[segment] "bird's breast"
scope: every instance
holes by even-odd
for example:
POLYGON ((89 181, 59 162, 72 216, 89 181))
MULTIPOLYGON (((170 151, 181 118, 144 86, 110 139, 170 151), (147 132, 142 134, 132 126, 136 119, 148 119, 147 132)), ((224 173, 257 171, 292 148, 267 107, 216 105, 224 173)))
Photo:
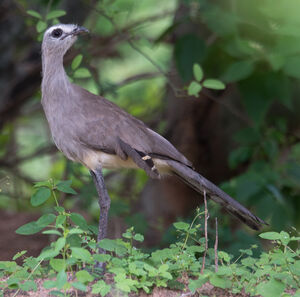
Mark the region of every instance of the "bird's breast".
POLYGON ((109 169, 124 168, 138 168, 131 158, 127 158, 126 160, 123 160, 118 156, 114 154, 110 154, 99 151, 94 151, 90 150, 85 152, 83 159, 81 163, 87 167, 91 170, 94 170, 100 167, 109 169))

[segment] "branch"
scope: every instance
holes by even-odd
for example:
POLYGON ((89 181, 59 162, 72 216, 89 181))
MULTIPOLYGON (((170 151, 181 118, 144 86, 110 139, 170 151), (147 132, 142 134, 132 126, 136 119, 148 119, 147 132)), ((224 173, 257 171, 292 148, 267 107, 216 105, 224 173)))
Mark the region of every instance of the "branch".
MULTIPOLYGON (((186 91, 181 88, 177 88, 170 78, 170 75, 166 72, 148 55, 140 49, 137 45, 133 43, 132 38, 126 40, 130 46, 152 64, 159 72, 162 75, 166 78, 167 82, 170 86, 174 93, 176 97, 186 97, 187 95, 186 91)), ((97 9, 94 10, 101 15, 109 21, 112 25, 120 37, 125 34, 124 33, 137 26, 144 22, 146 22, 157 19, 161 18, 163 15, 163 13, 155 16, 151 16, 147 18, 142 19, 128 26, 122 30, 118 26, 114 20, 111 16, 107 15, 105 11, 97 9)), ((252 121, 247 118, 235 108, 229 104, 216 99, 207 92, 203 92, 207 98, 217 103, 222 105, 228 109, 231 113, 244 122, 248 125, 252 126, 253 125, 252 121)), ((167 11, 168 14, 172 13, 171 11, 167 11)))
POLYGON ((216 234, 215 243, 214 247, 215 255, 215 272, 218 272, 218 224, 217 217, 215 218, 216 234))
POLYGON ((0 160, 0 166, 8 168, 14 167, 19 164, 31 159, 35 158, 42 155, 48 154, 52 154, 57 152, 57 150, 56 146, 52 145, 45 147, 43 147, 38 149, 34 152, 33 153, 23 157, 17 157, 13 159, 7 161, 7 156, 0 160))
MULTIPOLYGON (((144 52, 137 46, 133 43, 132 38, 131 38, 127 40, 127 41, 131 48, 138 52, 140 54, 154 66, 166 79, 168 84, 169 84, 176 96, 180 96, 180 91, 171 80, 169 76, 149 55, 144 52)), ((96 9, 94 10, 101 15, 109 21, 112 25, 119 36, 122 36, 124 33, 118 26, 112 17, 106 14, 107 13, 102 10, 96 9)))
POLYGON ((205 268, 205 264, 206 256, 208 248, 208 236, 207 227, 207 223, 209 216, 208 210, 207 207, 206 190, 204 190, 204 196, 205 212, 205 249, 203 257, 202 267, 201 270, 201 274, 203 274, 205 268))
POLYGON ((223 106, 239 119, 249 126, 253 126, 253 122, 243 114, 239 111, 233 106, 223 101, 219 100, 215 98, 206 91, 204 90, 201 92, 209 99, 223 106))
POLYGON ((139 80, 143 80, 155 78, 160 76, 161 74, 158 72, 149 72, 147 73, 143 73, 135 75, 134 75, 123 80, 106 88, 103 89, 103 92, 108 92, 113 90, 114 89, 122 87, 122 86, 130 84, 135 82, 139 80))

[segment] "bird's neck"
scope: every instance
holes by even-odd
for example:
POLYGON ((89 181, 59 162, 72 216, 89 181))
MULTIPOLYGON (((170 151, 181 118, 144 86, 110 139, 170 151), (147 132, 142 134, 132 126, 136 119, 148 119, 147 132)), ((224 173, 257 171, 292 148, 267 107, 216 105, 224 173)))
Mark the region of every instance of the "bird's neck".
POLYGON ((53 95, 55 94, 56 90, 60 90, 60 92, 64 92, 68 93, 70 83, 69 81, 63 65, 63 55, 59 55, 55 56, 42 54, 42 59, 42 94, 44 95, 49 92, 53 95))

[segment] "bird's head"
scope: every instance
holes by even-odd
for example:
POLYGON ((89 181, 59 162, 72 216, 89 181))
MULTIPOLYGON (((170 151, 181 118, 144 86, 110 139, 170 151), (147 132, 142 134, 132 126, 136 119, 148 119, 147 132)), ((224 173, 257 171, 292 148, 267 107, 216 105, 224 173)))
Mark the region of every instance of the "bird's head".
POLYGON ((66 52, 73 44, 76 41, 79 34, 87 33, 89 32, 86 28, 73 24, 57 24, 47 29, 44 35, 42 45, 42 49, 43 53, 51 54, 51 53, 64 55, 66 52))

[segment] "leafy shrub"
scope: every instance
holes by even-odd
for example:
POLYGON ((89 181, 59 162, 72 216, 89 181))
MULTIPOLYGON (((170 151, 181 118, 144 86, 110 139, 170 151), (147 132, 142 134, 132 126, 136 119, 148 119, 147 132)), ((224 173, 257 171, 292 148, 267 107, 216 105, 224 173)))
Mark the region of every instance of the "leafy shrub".
MULTIPOLYGON (((143 290, 148 293, 155 287, 167 287, 194 292, 208 281, 213 285, 236 293, 244 291, 252 296, 259 294, 265 297, 284 296, 292 296, 286 290, 296 290, 300 285, 300 249, 291 249, 290 244, 299 243, 300 238, 283 231, 261 233, 260 237, 272 243, 274 247, 268 252, 261 251, 258 258, 253 257, 253 250, 258 248, 254 245, 247 249, 240 250, 240 254, 237 258, 223 251, 217 251, 217 247, 205 249, 207 238, 203 238, 200 231, 202 212, 198 211, 192 223, 176 222, 174 226, 178 233, 178 241, 166 248, 149 253, 135 247, 135 242, 143 242, 143 235, 136 233, 133 227, 129 228, 120 239, 105 239, 96 244, 97 228, 90 226, 80 214, 67 212, 59 203, 57 199, 57 192, 75 194, 70 181, 58 181, 51 180, 44 182, 40 182, 35 185, 36 191, 31 198, 31 203, 36 206, 46 202, 51 197, 57 201, 52 213, 43 214, 38 220, 24 225, 17 229, 16 233, 27 235, 42 231, 43 234, 55 236, 55 240, 51 242, 50 246, 44 248, 38 257, 26 257, 26 251, 18 252, 11 261, 0 261, 0 276, 8 278, 0 283, 2 297, 6 291, 14 290, 33 291, 37 291, 36 279, 48 278, 43 283, 44 288, 52 290, 50 294, 58 296, 68 296, 68 290, 72 288, 85 292, 90 289, 93 294, 100 294, 104 296, 112 290, 120 291, 126 294, 143 290), (97 263, 106 263, 106 272, 113 276, 114 285, 107 284, 102 270, 98 268, 97 263), (187 276, 189 280, 187 287, 182 283, 182 276, 187 276), (16 260, 22 256, 23 260, 22 265, 17 265, 16 260), (107 253, 98 254, 99 247, 107 253)), ((300 294, 299 289, 296 294, 300 294)))

